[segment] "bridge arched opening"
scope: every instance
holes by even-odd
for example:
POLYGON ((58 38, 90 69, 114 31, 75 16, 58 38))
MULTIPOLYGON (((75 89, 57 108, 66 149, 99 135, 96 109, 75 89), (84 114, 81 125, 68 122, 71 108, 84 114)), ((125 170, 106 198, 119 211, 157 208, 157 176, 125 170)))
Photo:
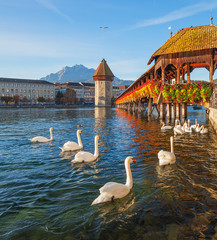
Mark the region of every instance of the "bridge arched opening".
POLYGON ((195 68, 190 74, 190 78, 191 80, 200 81, 209 81, 209 76, 210 74, 208 70, 204 67, 200 68, 195 68))
POLYGON ((175 79, 176 75, 176 68, 173 64, 169 64, 165 69, 165 77, 166 83, 170 83, 168 84, 172 83, 172 79, 175 79))

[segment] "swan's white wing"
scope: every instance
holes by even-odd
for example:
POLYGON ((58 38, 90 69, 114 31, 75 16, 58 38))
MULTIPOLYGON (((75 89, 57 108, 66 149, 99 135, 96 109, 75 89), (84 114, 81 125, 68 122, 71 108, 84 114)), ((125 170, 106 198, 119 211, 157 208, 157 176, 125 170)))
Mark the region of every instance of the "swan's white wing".
POLYGON ((82 151, 80 152, 78 152, 75 156, 74 160, 71 161, 75 163, 78 162, 90 162, 95 160, 96 158, 93 154, 88 152, 82 151))
POLYGON ((159 163, 159 165, 163 165, 172 164, 176 162, 176 158, 174 153, 162 150, 158 153, 159 163))
POLYGON ((48 139, 42 136, 39 136, 35 137, 29 140, 32 142, 47 142, 51 140, 49 139, 48 139))
POLYGON ((77 143, 72 141, 70 141, 66 142, 63 146, 63 148, 73 149, 74 148, 80 147, 77 143))
POLYGON ((101 194, 104 193, 106 193, 110 195, 114 196, 114 198, 119 198, 124 196, 129 193, 130 189, 126 185, 119 183, 113 182, 110 182, 106 183, 103 187, 102 186, 99 190, 101 194))

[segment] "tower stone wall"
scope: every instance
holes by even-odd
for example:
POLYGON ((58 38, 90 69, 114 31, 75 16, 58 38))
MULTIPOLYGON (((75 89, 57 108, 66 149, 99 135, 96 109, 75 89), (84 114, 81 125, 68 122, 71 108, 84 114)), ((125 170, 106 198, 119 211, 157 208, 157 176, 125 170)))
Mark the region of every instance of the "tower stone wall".
POLYGON ((107 64, 105 60, 103 59, 93 76, 93 78, 95 82, 95 106, 110 107, 111 107, 112 91, 112 82, 114 78, 114 76, 107 64))

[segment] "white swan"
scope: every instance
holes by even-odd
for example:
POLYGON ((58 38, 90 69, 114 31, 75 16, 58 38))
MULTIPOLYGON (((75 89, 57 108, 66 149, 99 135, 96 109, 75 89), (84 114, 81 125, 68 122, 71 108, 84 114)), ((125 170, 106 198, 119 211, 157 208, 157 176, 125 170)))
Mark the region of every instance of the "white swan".
POLYGON ((174 129, 173 128, 175 136, 177 134, 184 134, 184 130, 183 130, 181 125, 178 119, 177 121, 176 119, 174 129))
POLYGON ((176 157, 174 153, 174 141, 172 135, 170 138, 171 152, 165 151, 163 150, 159 151, 158 155, 159 161, 159 165, 163 165, 174 164, 176 161, 176 157))
POLYGON ((198 123, 195 129, 193 129, 197 132, 200 132, 201 128, 199 124, 198 123))
POLYGON ((197 119, 195 119, 195 124, 191 126, 193 129, 196 129, 197 125, 197 119))
POLYGON ((190 121, 189 119, 187 125, 185 125, 184 131, 187 132, 192 133, 192 127, 190 125, 190 121))
POLYGON ((53 140, 53 133, 51 132, 55 129, 52 127, 48 130, 50 130, 50 139, 46 138, 42 136, 38 136, 31 139, 28 139, 32 142, 45 143, 53 140))
POLYGON ((200 129, 200 132, 201 134, 208 133, 208 128, 205 128, 203 124, 200 129))
POLYGON ((161 129, 162 130, 168 130, 172 129, 172 126, 167 125, 166 126, 164 122, 160 123, 162 124, 161 129))
POLYGON ((71 161, 72 163, 87 162, 91 162, 96 160, 99 155, 98 146, 98 142, 99 136, 97 136, 99 135, 95 136, 95 150, 94 154, 84 151, 78 152, 75 156, 73 160, 71 161))
POLYGON ((71 151, 75 151, 83 148, 83 145, 81 140, 80 133, 84 133, 80 130, 77 130, 77 135, 78 143, 71 141, 66 142, 63 146, 64 147, 59 147, 62 151, 63 152, 71 151))
POLYGON ((133 185, 133 180, 131 171, 130 167, 130 163, 135 162, 137 161, 132 157, 127 157, 125 160, 126 178, 126 184, 124 184, 113 182, 109 182, 99 189, 100 193, 100 195, 93 201, 91 205, 93 205, 106 202, 108 201, 112 201, 115 199, 122 198, 126 196, 130 191, 133 185))

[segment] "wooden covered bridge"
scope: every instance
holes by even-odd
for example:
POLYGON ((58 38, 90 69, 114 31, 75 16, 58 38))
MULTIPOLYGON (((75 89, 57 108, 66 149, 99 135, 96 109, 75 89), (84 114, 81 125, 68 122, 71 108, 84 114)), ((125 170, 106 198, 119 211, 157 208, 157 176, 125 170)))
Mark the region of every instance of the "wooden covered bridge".
POLYGON ((116 107, 134 111, 143 111, 146 105, 148 108, 148 114, 150 116, 154 105, 159 113, 161 119, 173 117, 176 118, 187 118, 187 104, 199 104, 206 107, 209 107, 209 102, 213 89, 213 76, 217 66, 217 26, 213 24, 211 18, 211 24, 209 25, 186 28, 180 30, 161 46, 151 57, 148 64, 151 64, 154 60, 154 65, 151 67, 115 100, 116 107), (209 72, 209 82, 205 81, 191 81, 191 72, 197 68, 206 68, 209 72))

